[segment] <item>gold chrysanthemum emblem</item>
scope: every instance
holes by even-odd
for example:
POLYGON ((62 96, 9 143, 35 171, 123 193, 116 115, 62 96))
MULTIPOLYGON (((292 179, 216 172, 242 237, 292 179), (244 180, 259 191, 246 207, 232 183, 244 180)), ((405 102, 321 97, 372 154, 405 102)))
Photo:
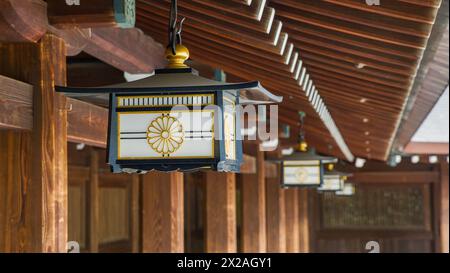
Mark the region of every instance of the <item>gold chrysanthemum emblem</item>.
POLYGON ((303 182, 301 181, 305 181, 308 177, 308 171, 302 168, 296 171, 295 176, 297 180, 303 182))
POLYGON ((147 139, 148 143, 154 151, 164 156, 169 155, 174 152, 181 147, 184 137, 183 128, 181 122, 175 118, 167 115, 162 115, 162 116, 155 118, 150 124, 147 131, 147 139))

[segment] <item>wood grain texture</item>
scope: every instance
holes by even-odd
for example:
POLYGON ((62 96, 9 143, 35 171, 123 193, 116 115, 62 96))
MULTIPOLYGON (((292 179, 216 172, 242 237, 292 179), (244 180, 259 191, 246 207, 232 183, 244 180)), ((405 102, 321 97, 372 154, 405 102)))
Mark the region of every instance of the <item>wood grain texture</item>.
POLYGON ((310 212, 309 205, 309 189, 298 189, 299 198, 299 223, 300 249, 299 249, 301 253, 310 253, 310 218, 309 210, 310 212))
POLYGON ((41 77, 35 86, 34 97, 34 108, 33 115, 34 121, 33 132, 33 147, 34 151, 33 160, 33 183, 40 184, 35 193, 44 196, 41 200, 42 217, 36 225, 42 225, 41 235, 42 247, 39 251, 48 252, 65 252, 67 237, 67 121, 67 110, 64 98, 54 92, 54 85, 66 85, 66 75, 65 48, 64 41, 52 35, 44 35, 38 44, 39 55, 37 56, 40 64, 37 73, 41 77))
POLYGON ((0 75, 0 128, 26 130, 31 130, 33 126, 32 118, 33 88, 31 85, 6 77, 0 75))
POLYGON ((1 130, 0 133, 0 161, 2 165, 0 169, 0 207, 0 247, 0 252, 30 252, 34 250, 32 238, 32 228, 31 219, 34 213, 39 213, 39 208, 33 207, 36 205, 31 201, 30 190, 32 182, 30 174, 31 159, 30 155, 32 151, 31 147, 31 137, 29 133, 8 131, 1 130))
MULTIPOLYGON (((67 111, 68 126, 67 139, 72 142, 79 143, 84 143, 96 147, 105 148, 108 124, 108 109, 74 99, 69 98, 67 99, 58 95, 58 103, 65 106, 62 115, 66 115, 67 111)), ((0 115, 0 128, 30 131, 33 129, 33 95, 32 86, 23 82, 0 76, 0 115)), ((63 130, 58 130, 58 132, 63 132, 63 130)))
POLYGON ((0 41, 5 42, 37 42, 46 32, 48 23, 47 16, 47 3, 41 0, 24 0, 20 1, 6 0, 0 0, 0 34, 1 32, 0 41))
POLYGON ((135 174, 131 176, 130 195, 130 234, 131 252, 136 253, 140 252, 140 241, 141 237, 140 230, 140 193, 141 183, 140 176, 135 174))
POLYGON ((286 252, 286 248, 287 236, 286 229, 285 190, 280 188, 280 180, 276 178, 267 178, 266 181, 267 223, 267 253, 282 253, 286 252))
POLYGON ((237 252, 236 210, 236 175, 231 173, 221 173, 209 171, 206 174, 206 180, 205 184, 206 190, 206 201, 205 205, 206 209, 206 218, 205 233, 206 247, 205 252, 210 253, 233 253, 237 252))
POLYGON ((108 109, 74 99, 68 99, 67 104, 70 110, 68 113, 68 140, 77 143, 84 143, 95 147, 106 148, 108 121, 108 109))
MULTIPOLYGON (((32 151, 16 151, 30 157, 29 170, 28 174, 33 182, 27 185, 22 207, 30 206, 30 211, 21 220, 24 224, 22 242, 14 247, 14 251, 41 252, 66 252, 67 232, 67 135, 66 131, 67 125, 65 100, 54 93, 54 84, 65 85, 66 81, 65 58, 65 49, 63 40, 51 35, 46 35, 36 44, 1 44, 0 49, 1 58, 0 67, 1 74, 29 83, 34 86, 33 97, 33 130, 31 134, 32 151)), ((27 180, 22 180, 25 185, 27 180)))
POLYGON ((154 69, 165 67, 166 61, 164 55, 165 48, 160 44, 155 42, 153 38, 144 34, 140 29, 134 28, 130 29, 112 28, 96 28, 92 30, 89 42, 84 48, 85 52, 123 71, 131 73, 151 73, 154 69))
POLYGON ((440 168, 441 177, 440 186, 440 211, 439 215, 440 219, 440 252, 445 253, 449 253, 449 166, 447 162, 442 162, 440 168))
POLYGON ((106 0, 90 0, 89 4, 71 5, 67 5, 65 1, 53 0, 47 0, 48 8, 48 16, 50 24, 54 25, 60 28, 79 27, 85 28, 100 27, 117 27, 117 23, 114 14, 114 1, 106 0))
MULTIPOLYGON (((57 95, 58 104, 63 106, 58 113, 61 119, 68 119, 67 138, 70 142, 83 143, 93 146, 104 148, 106 147, 108 112, 106 108, 101 107, 74 99, 57 95)), ((0 128, 30 131, 33 129, 33 86, 24 82, 0 75, 0 128)), ((57 128, 58 132, 62 133, 66 131, 64 128, 57 128)))
POLYGON ((256 253, 263 253, 267 251, 266 219, 266 188, 264 162, 264 152, 258 150, 256 153, 257 169, 256 174, 246 175, 247 174, 239 175, 242 185, 242 218, 243 216, 241 235, 241 248, 243 252, 256 253))
POLYGON ((285 198, 286 206, 285 204, 286 216, 286 252, 291 253, 300 253, 300 234, 299 211, 299 198, 298 189, 286 189, 285 192, 285 198))
POLYGON ((90 152, 90 164, 89 173, 90 179, 87 185, 87 202, 88 206, 87 210, 88 220, 88 225, 87 223, 88 231, 87 236, 89 252, 94 253, 98 252, 99 248, 99 200, 100 196, 99 191, 99 158, 98 151, 91 147, 90 152))
POLYGON ((153 172, 143 176, 142 199, 142 247, 143 252, 174 252, 179 253, 184 251, 184 213, 183 180, 183 174, 178 172, 166 173, 153 172))

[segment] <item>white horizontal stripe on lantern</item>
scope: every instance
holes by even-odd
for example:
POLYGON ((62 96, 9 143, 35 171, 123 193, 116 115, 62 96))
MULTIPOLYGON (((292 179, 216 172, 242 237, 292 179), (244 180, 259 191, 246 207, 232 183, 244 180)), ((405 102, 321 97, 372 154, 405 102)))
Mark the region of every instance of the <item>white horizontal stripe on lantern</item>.
POLYGON ((117 102, 117 107, 121 108, 122 107, 165 107, 179 105, 185 105, 189 106, 198 105, 209 105, 213 103, 213 94, 201 95, 194 94, 196 95, 185 95, 175 96, 171 95, 151 96, 144 96, 122 97, 118 97, 117 102))

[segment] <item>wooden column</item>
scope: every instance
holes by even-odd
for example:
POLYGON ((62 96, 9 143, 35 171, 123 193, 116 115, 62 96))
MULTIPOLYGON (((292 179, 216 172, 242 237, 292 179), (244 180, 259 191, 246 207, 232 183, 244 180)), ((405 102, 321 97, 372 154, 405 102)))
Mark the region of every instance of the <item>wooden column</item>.
POLYGON ((309 193, 308 189, 298 189, 299 197, 299 234, 300 240, 299 244, 300 249, 299 249, 301 253, 310 253, 310 229, 309 216, 308 193, 309 193))
POLYGON ((100 198, 99 190, 99 157, 98 152, 95 148, 91 148, 90 153, 90 180, 87 186, 87 203, 88 209, 87 213, 88 217, 88 237, 87 235, 89 252, 94 253, 98 252, 99 248, 99 242, 98 238, 99 228, 99 196, 100 198))
POLYGON ((143 176, 142 191, 142 244, 143 252, 172 252, 179 253, 184 252, 184 207, 183 184, 183 174, 176 172, 168 173, 152 172, 143 176))
POLYGON ((241 175, 242 183, 242 213, 243 217, 242 224, 242 251, 245 252, 258 253, 267 251, 266 218, 266 189, 264 161, 264 152, 257 150, 256 152, 257 166, 257 170, 256 174, 246 175, 241 175))
POLYGON ((8 145, 8 152, 12 158, 17 158, 18 162, 13 160, 6 173, 6 179, 1 179, 0 183, 7 181, 8 202, 2 204, 0 211, 5 211, 6 218, 5 227, 0 227, 7 238, 7 251, 20 252, 66 252, 67 232, 67 112, 66 101, 64 97, 54 92, 54 85, 66 85, 66 71, 65 46, 62 40, 52 35, 47 34, 36 44, 0 44, 0 74, 34 85, 33 98, 33 133, 11 133, 8 145))
POLYGON ((300 247, 299 224, 299 214, 298 189, 287 189, 285 193, 285 197, 286 221, 286 251, 289 253, 300 253, 300 247))
POLYGON ((440 251, 443 253, 449 253, 449 172, 448 163, 443 160, 440 167, 441 178, 440 185, 440 210, 439 214, 440 218, 440 251))
POLYGON ((141 176, 137 174, 133 174, 131 180, 131 197, 130 195, 131 200, 131 204, 130 227, 131 250, 134 254, 140 252, 140 219, 139 215, 140 211, 140 182, 141 182, 140 178, 141 176))
POLYGON ((205 251, 209 253, 223 252, 228 253, 233 253, 237 252, 236 216, 236 178, 235 174, 229 173, 221 173, 209 171, 210 172, 206 172, 206 181, 205 185, 206 189, 206 223, 205 227, 206 247, 205 251))
POLYGON ((272 253, 282 253, 286 252, 286 222, 285 199, 285 190, 281 189, 280 184, 279 178, 267 178, 266 181, 267 189, 266 187, 267 205, 267 252, 272 253))

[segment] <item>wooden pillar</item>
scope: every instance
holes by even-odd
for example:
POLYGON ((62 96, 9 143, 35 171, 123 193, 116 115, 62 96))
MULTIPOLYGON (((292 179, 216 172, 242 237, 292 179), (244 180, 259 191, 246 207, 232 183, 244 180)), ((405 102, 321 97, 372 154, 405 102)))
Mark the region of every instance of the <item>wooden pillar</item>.
POLYGON ((286 251, 289 253, 300 253, 300 247, 299 224, 299 214, 298 189, 287 189, 285 193, 285 197, 286 221, 286 251))
POLYGON ((310 253, 310 231, 309 216, 308 193, 308 189, 298 189, 299 197, 299 234, 300 240, 299 244, 300 249, 299 249, 301 253, 310 253))
POLYGON ((206 247, 205 251, 209 253, 215 253, 219 252, 230 253, 237 253, 236 216, 236 176, 232 173, 221 173, 209 171, 210 172, 206 172, 206 181, 205 185, 206 189, 206 223, 205 227, 206 247))
POLYGON ((285 190, 281 189, 280 184, 279 178, 267 178, 266 181, 267 189, 266 187, 267 205, 267 252, 272 253, 282 253, 286 252, 286 222, 285 199, 285 190))
POLYGON ((88 201, 87 203, 88 209, 87 213, 88 217, 88 233, 87 235, 89 252, 94 253, 98 252, 99 248, 99 243, 98 239, 99 231, 99 189, 99 157, 98 152, 95 148, 91 148, 90 153, 90 180, 87 186, 88 201))
POLYGON ((143 176, 142 191, 142 247, 143 252, 166 252, 179 253, 184 252, 184 205, 183 182, 183 174, 178 172, 165 173, 157 172, 152 172, 143 176))
POLYGON ((54 85, 66 85, 66 71, 65 48, 64 41, 52 35, 46 34, 37 44, 0 44, 0 74, 26 82, 34 86, 33 95, 33 133, 10 133, 8 148, 9 157, 18 161, 13 161, 6 172, 6 179, 0 179, 0 184, 7 182, 6 193, 10 202, 2 203, 0 210, 6 219, 5 226, 0 228, 7 238, 6 251, 19 252, 66 252, 67 232, 67 111, 65 98, 54 91, 54 85))
POLYGON ((243 175, 239 176, 242 180, 242 231, 241 229, 242 237, 242 252, 259 253, 268 251, 267 250, 266 219, 266 188, 264 162, 264 152, 258 150, 256 151, 257 165, 257 170, 256 174, 243 175))
POLYGON ((140 184, 141 180, 140 179, 141 175, 133 174, 131 180, 131 188, 130 192, 131 204, 130 227, 131 249, 132 253, 136 253, 140 252, 140 219, 139 215, 140 211, 140 184))
POLYGON ((449 253, 449 171, 448 164, 444 159, 440 166, 441 179, 440 184, 440 210, 439 214, 440 218, 440 251, 443 253, 449 253))

